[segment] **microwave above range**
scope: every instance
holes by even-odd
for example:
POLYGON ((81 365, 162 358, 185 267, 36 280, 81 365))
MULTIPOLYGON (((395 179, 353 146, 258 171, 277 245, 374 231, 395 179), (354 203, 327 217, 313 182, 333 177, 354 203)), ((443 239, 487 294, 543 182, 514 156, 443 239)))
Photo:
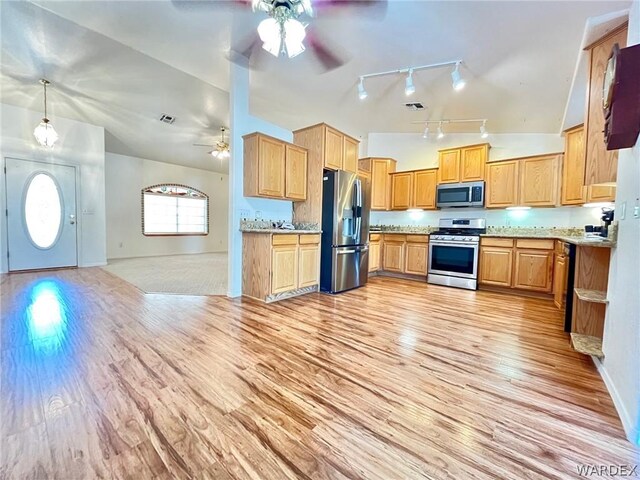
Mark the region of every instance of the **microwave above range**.
POLYGON ((484 203, 484 199, 485 181, 467 182, 452 184, 441 184, 437 186, 436 201, 436 206, 439 208, 472 207, 483 207, 484 203))

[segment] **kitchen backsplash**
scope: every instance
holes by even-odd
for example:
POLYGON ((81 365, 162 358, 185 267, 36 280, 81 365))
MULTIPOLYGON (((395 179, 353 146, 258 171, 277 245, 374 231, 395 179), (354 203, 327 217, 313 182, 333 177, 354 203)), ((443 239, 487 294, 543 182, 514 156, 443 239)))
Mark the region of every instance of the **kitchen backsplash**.
MULTIPOLYGON (((240 222, 240 229, 270 229, 274 228, 274 224, 283 222, 280 220, 267 220, 263 219, 257 220, 242 219, 240 222)), ((320 228, 319 224, 314 223, 294 222, 293 225, 298 230, 319 230, 320 228)))

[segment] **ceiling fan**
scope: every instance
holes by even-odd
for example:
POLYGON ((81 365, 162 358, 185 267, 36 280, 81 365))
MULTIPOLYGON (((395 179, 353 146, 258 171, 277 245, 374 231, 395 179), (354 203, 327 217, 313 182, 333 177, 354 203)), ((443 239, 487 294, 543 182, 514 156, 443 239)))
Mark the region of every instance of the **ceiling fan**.
POLYGON ((193 144, 193 146, 203 146, 212 148, 212 150, 206 153, 211 154, 214 158, 225 159, 230 158, 230 148, 228 142, 225 141, 225 133, 228 129, 224 126, 220 128, 221 132, 221 139, 213 145, 209 144, 193 144))
POLYGON ((229 56, 230 61, 247 66, 255 66, 255 58, 263 50, 277 57, 283 56, 291 58, 305 52, 305 42, 326 72, 342 66, 345 62, 337 49, 329 46, 328 42, 306 23, 318 14, 331 13, 348 8, 358 8, 358 15, 383 16, 386 12, 387 0, 228 0, 224 1, 182 0, 172 0, 172 3, 180 8, 189 8, 199 6, 210 6, 219 8, 221 4, 244 8, 250 8, 255 12, 267 13, 268 17, 261 21, 257 28, 257 32, 232 47, 229 56))

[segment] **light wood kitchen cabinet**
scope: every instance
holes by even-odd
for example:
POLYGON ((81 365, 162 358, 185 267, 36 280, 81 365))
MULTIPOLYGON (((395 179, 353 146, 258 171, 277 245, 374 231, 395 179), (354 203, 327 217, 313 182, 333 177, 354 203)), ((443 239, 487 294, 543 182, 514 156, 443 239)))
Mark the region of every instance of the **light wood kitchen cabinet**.
POLYGON ((561 159, 561 155, 546 155, 526 158, 520 161, 520 174, 519 205, 524 206, 538 207, 543 206, 554 206, 557 204, 559 169, 561 159))
POLYGON ((428 243, 418 243, 410 242, 408 238, 406 246, 406 260, 404 273, 418 275, 427 275, 428 243))
POLYGON ((356 174, 358 170, 359 142, 345 135, 343 143, 343 170, 348 171, 356 174))
POLYGON ((616 182, 617 178, 617 162, 618 154, 617 150, 610 151, 606 150, 603 131, 605 122, 603 106, 602 90, 606 66, 614 44, 618 44, 620 48, 625 48, 627 41, 627 25, 624 24, 585 49, 589 54, 589 64, 587 100, 585 120, 585 171, 584 184, 589 185, 616 182))
POLYGON ((414 172, 413 191, 413 208, 426 209, 436 209, 437 169, 430 169, 428 170, 422 170, 414 172))
POLYGON ((243 295, 264 301, 271 302, 312 291, 316 291, 319 284, 320 262, 320 234, 272 234, 257 232, 243 232, 243 264, 242 287, 243 295))
POLYGON ((307 151, 303 148, 257 132, 243 137, 244 141, 244 196, 261 197, 299 201, 306 200, 307 168, 307 151))
POLYGON ((414 176, 413 172, 401 172, 399 173, 390 174, 391 182, 391 210, 406 210, 412 207, 413 184, 414 176))
POLYGON ((369 255, 369 272, 374 272, 380 270, 381 258, 381 249, 380 234, 370 234, 369 255))
POLYGON ((614 202, 616 194, 616 187, 612 186, 590 185, 587 188, 587 202, 591 203, 594 202, 614 202))
POLYGON ((285 147, 285 197, 290 199, 299 200, 305 200, 307 188, 307 151, 300 147, 288 144, 285 147))
POLYGON ((565 302, 567 279, 567 262, 565 254, 556 254, 555 261, 554 272, 553 276, 554 280, 553 284, 554 302, 557 308, 562 309, 565 302))
POLYGON ((395 172, 396 168, 396 161, 389 158, 364 158, 359 160, 358 165, 359 171, 365 173, 369 172, 371 179, 371 210, 389 210, 391 205, 391 179, 389 174, 395 172))
POLYGON ((458 183, 460 180, 460 149, 455 149, 451 150, 439 151, 438 183, 458 183))
POLYGON ((553 269, 553 259, 554 255, 553 251, 545 250, 522 249, 517 248, 515 252, 514 288, 543 292, 551 292, 552 287, 553 269))
POLYGON ((326 126, 325 129, 325 159, 324 166, 329 169, 338 170, 343 169, 344 147, 344 135, 340 132, 332 127, 326 126))
POLYGON ((585 160, 584 137, 584 128, 582 124, 569 130, 565 131, 565 148, 562 174, 561 205, 575 205, 585 203, 586 197, 586 190, 584 184, 585 160))
POLYGON ((438 183, 453 183, 477 181, 482 181, 485 177, 485 165, 488 159, 489 144, 484 144, 474 145, 443 150, 439 151, 438 183))
POLYGON ((512 206, 516 206, 518 201, 519 181, 519 169, 520 163, 516 160, 492 162, 486 165, 486 181, 485 204, 486 208, 502 208, 512 206))
POLYGON ((511 287, 512 283, 513 259, 513 248, 508 247, 490 246, 481 246, 479 262, 480 266, 479 277, 479 283, 483 284, 500 286, 505 287, 511 287))
POLYGON ((394 239, 389 242, 385 236, 383 244, 383 270, 399 273, 404 273, 405 242, 404 239, 394 239))

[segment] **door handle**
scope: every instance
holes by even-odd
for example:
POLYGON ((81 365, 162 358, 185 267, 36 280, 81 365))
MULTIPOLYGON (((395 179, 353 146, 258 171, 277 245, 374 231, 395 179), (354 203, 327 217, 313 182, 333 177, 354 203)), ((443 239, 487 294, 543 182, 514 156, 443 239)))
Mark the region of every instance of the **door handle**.
POLYGON ((354 249, 349 249, 351 250, 344 250, 336 252, 337 255, 342 255, 351 253, 355 253, 358 252, 354 249))
POLYGON ((74 225, 76 223, 75 220, 76 217, 75 214, 70 214, 69 217, 71 226, 72 225, 74 225))

